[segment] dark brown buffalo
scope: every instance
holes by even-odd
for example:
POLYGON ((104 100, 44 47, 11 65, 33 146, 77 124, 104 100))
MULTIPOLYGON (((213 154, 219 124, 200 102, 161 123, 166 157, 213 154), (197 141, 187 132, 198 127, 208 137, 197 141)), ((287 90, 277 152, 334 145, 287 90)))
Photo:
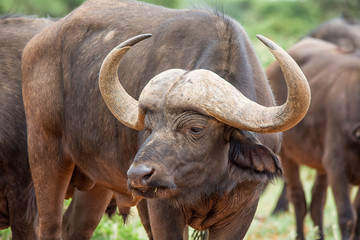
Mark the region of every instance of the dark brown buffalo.
POLYGON ((32 183, 27 154, 26 133, 26 124, 21 89, 21 60, 22 52, 27 42, 37 33, 42 29, 54 22, 49 19, 42 19, 27 17, 4 16, 0 18, 0 230, 11 227, 13 239, 35 239, 35 219, 37 214, 35 200, 35 195, 32 183))
MULTIPOLYGON (((312 100, 308 114, 297 126, 283 134, 283 141, 281 153, 281 161, 285 175, 289 197, 294 204, 297 223, 297 239, 304 239, 303 222, 307 211, 304 193, 299 176, 299 165, 306 165, 317 170, 316 180, 312 192, 312 200, 310 208, 311 216, 315 225, 319 226, 320 239, 323 239, 323 210, 326 198, 327 185, 331 186, 336 203, 338 214, 338 219, 343 239, 359 239, 360 233, 360 226, 358 217, 360 213, 360 192, 357 193, 355 211, 352 207, 349 195, 349 185, 360 185, 360 114, 359 110, 360 96, 360 55, 358 50, 351 53, 345 53, 335 45, 324 41, 310 38, 302 40, 289 50, 290 54, 300 66, 309 81, 312 94, 312 100)), ((278 64, 272 64, 267 71, 268 77, 280 104, 286 99, 286 86, 282 83, 283 77, 278 64)))
POLYGON ((284 51, 268 40, 262 38, 281 63, 287 75, 290 97, 288 102, 280 107, 274 107, 273 97, 263 72, 244 30, 237 22, 220 14, 202 10, 173 10, 131 1, 100 1, 90 0, 39 34, 28 43, 23 56, 23 94, 27 119, 29 160, 33 178, 39 212, 39 239, 61 239, 62 206, 69 184, 84 190, 91 189, 95 183, 116 192, 118 204, 126 208, 137 203, 144 196, 150 199, 147 204, 149 211, 152 235, 156 239, 181 239, 186 224, 200 230, 209 229, 211 239, 242 239, 251 223, 263 185, 271 178, 282 173, 276 155, 280 147, 280 136, 277 132, 289 129, 305 115, 309 102, 309 89, 302 73, 284 51), (125 42, 108 56, 102 66, 100 85, 107 104, 125 126, 112 115, 102 98, 99 88, 99 73, 101 65, 107 54, 120 42, 147 31, 154 36, 138 44, 122 58, 123 53, 136 43, 149 35, 143 35, 125 42), (117 85, 117 71, 125 90, 117 85), (127 92, 131 95, 117 95, 115 91, 127 92), (147 130, 140 133, 130 128, 147 130))

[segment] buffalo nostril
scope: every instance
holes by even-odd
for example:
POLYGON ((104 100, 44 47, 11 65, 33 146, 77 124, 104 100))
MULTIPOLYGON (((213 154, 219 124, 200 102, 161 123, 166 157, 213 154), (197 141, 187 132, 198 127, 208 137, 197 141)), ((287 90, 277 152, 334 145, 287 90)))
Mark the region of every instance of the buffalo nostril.
POLYGON ((143 176, 143 180, 145 180, 145 181, 149 179, 153 174, 154 173, 154 169, 152 169, 152 171, 147 174, 143 176))
POLYGON ((130 178, 133 182, 134 181, 140 182, 148 180, 151 177, 155 170, 152 168, 148 167, 144 165, 138 165, 140 166, 132 167, 130 168, 127 173, 129 180, 130 178))

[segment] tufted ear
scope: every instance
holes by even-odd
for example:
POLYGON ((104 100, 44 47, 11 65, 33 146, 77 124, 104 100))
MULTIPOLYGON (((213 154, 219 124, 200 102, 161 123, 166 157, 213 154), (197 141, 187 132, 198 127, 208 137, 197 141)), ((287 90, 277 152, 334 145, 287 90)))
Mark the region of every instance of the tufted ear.
POLYGON ((232 131, 229 139, 230 143, 229 155, 230 173, 233 178, 238 180, 253 179, 261 181, 271 181, 274 177, 281 176, 282 172, 279 161, 276 155, 267 147, 261 144, 259 140, 256 137, 254 133, 249 132, 236 129, 237 130, 232 131))

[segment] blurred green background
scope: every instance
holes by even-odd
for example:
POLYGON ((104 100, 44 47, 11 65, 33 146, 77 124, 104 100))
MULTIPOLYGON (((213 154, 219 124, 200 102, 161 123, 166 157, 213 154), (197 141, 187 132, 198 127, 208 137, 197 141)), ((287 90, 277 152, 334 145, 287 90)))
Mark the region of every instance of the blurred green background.
MULTIPOLYGON (((142 0, 146 2, 164 6, 171 8, 183 8, 198 4, 206 4, 212 6, 216 6, 224 9, 226 13, 240 20, 260 20, 264 17, 271 17, 272 19, 284 17, 287 18, 306 19, 308 21, 320 20, 333 15, 338 15, 343 12, 347 14, 359 14, 360 0, 142 0)), ((16 13, 20 14, 44 16, 59 17, 65 16, 73 9, 80 5, 84 0, 2 0, 0 3, 0 14, 11 14, 16 13)))
MULTIPOLYGON (((316 26, 329 19, 343 15, 360 18, 360 0, 143 0, 147 2, 172 8, 190 8, 196 6, 210 6, 222 10, 226 14, 239 21, 244 27, 253 43, 258 56, 265 68, 273 59, 271 54, 266 51, 264 46, 256 39, 256 34, 261 34, 270 38, 286 49, 292 45, 316 26)), ((245 239, 249 240, 258 239, 295 239, 295 224, 292 207, 289 212, 278 216, 269 215, 281 191, 282 180, 277 180, 267 188, 261 198, 256 216, 245 239)), ((81 4, 84 0, 0 0, 0 15, 34 15, 42 17, 62 17, 81 4)), ((136 212, 133 211, 128 223, 125 227, 118 215, 111 219, 104 217, 96 230, 92 239, 101 240, 113 239, 140 240, 147 238, 136 212)), ((325 211, 324 228, 327 239, 340 239, 339 230, 337 224, 337 216, 332 195, 329 190, 325 211)), ((304 167, 302 171, 302 179, 306 190, 307 201, 310 202, 310 194, 315 172, 304 167)), ((308 216, 305 227, 307 239, 316 239, 317 233, 317 228, 313 226, 308 216)), ((0 231, 0 240, 8 240, 12 238, 10 230, 0 231)), ((66 201, 65 206, 70 203, 66 201)))
MULTIPOLYGON (((343 14, 355 17, 360 17, 360 0, 144 0, 142 1, 173 8, 188 8, 205 5, 217 8, 224 11, 228 15, 239 21, 244 27, 255 44, 257 46, 256 34, 261 34, 266 36, 279 43, 282 47, 286 48, 290 47, 293 43, 306 34, 313 28, 324 21, 343 14)), ((85 0, 0 0, 0 15, 16 14, 27 15, 34 15, 42 17, 62 17, 81 4, 85 0)), ((261 60, 266 66, 267 60, 261 60)))
MULTIPOLYGON (((269 31, 273 33, 287 36, 291 36, 295 35, 300 36, 314 26, 323 21, 332 17, 343 14, 355 16, 359 16, 360 0, 144 0, 142 1, 173 8, 186 8, 204 4, 223 9, 226 14, 231 16, 241 22, 245 27, 262 28, 262 30, 269 31)), ((0 0, 0 14, 4 15, 9 14, 14 14, 35 15, 43 17, 62 17, 81 4, 84 0, 0 0)))

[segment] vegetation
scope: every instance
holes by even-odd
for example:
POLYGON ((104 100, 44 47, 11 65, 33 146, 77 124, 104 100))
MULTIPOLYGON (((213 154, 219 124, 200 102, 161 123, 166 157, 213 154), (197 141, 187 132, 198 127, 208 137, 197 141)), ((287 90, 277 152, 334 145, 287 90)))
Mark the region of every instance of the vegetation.
MULTIPOLYGON (((316 26, 322 22, 342 14, 353 15, 360 10, 360 1, 356 0, 266 0, 203 0, 203 2, 223 10, 226 14, 231 16, 243 24, 254 45, 261 62, 265 67, 274 60, 271 55, 266 49, 256 38, 256 34, 261 34, 270 38, 286 49, 316 26)), ((275 216, 271 216, 271 212, 281 191, 282 181, 278 180, 268 186, 261 198, 255 218, 245 239, 249 240, 266 239, 295 239, 295 221, 293 208, 290 206, 290 212, 275 216)), ((81 0, 1 0, 0 5, 0 15, 16 14, 60 17, 64 16, 84 1, 81 0)), ((124 225, 120 216, 115 216, 111 219, 104 217, 96 230, 92 239, 97 240, 114 239, 139 240, 148 239, 135 210, 132 211, 128 224, 124 225)), ((328 239, 341 239, 337 223, 337 215, 332 194, 329 193, 325 209, 324 225, 325 233, 328 239)), ((182 8, 194 6, 193 2, 200 2, 193 0, 143 0, 155 4, 175 8, 182 8)), ((302 168, 302 177, 306 191, 307 201, 310 201, 310 191, 314 176, 314 170, 302 168)), ((317 230, 312 224, 308 215, 305 222, 306 238, 311 240, 316 238, 317 230)), ((8 240, 12 238, 10 230, 0 231, 0 240, 8 240)))

